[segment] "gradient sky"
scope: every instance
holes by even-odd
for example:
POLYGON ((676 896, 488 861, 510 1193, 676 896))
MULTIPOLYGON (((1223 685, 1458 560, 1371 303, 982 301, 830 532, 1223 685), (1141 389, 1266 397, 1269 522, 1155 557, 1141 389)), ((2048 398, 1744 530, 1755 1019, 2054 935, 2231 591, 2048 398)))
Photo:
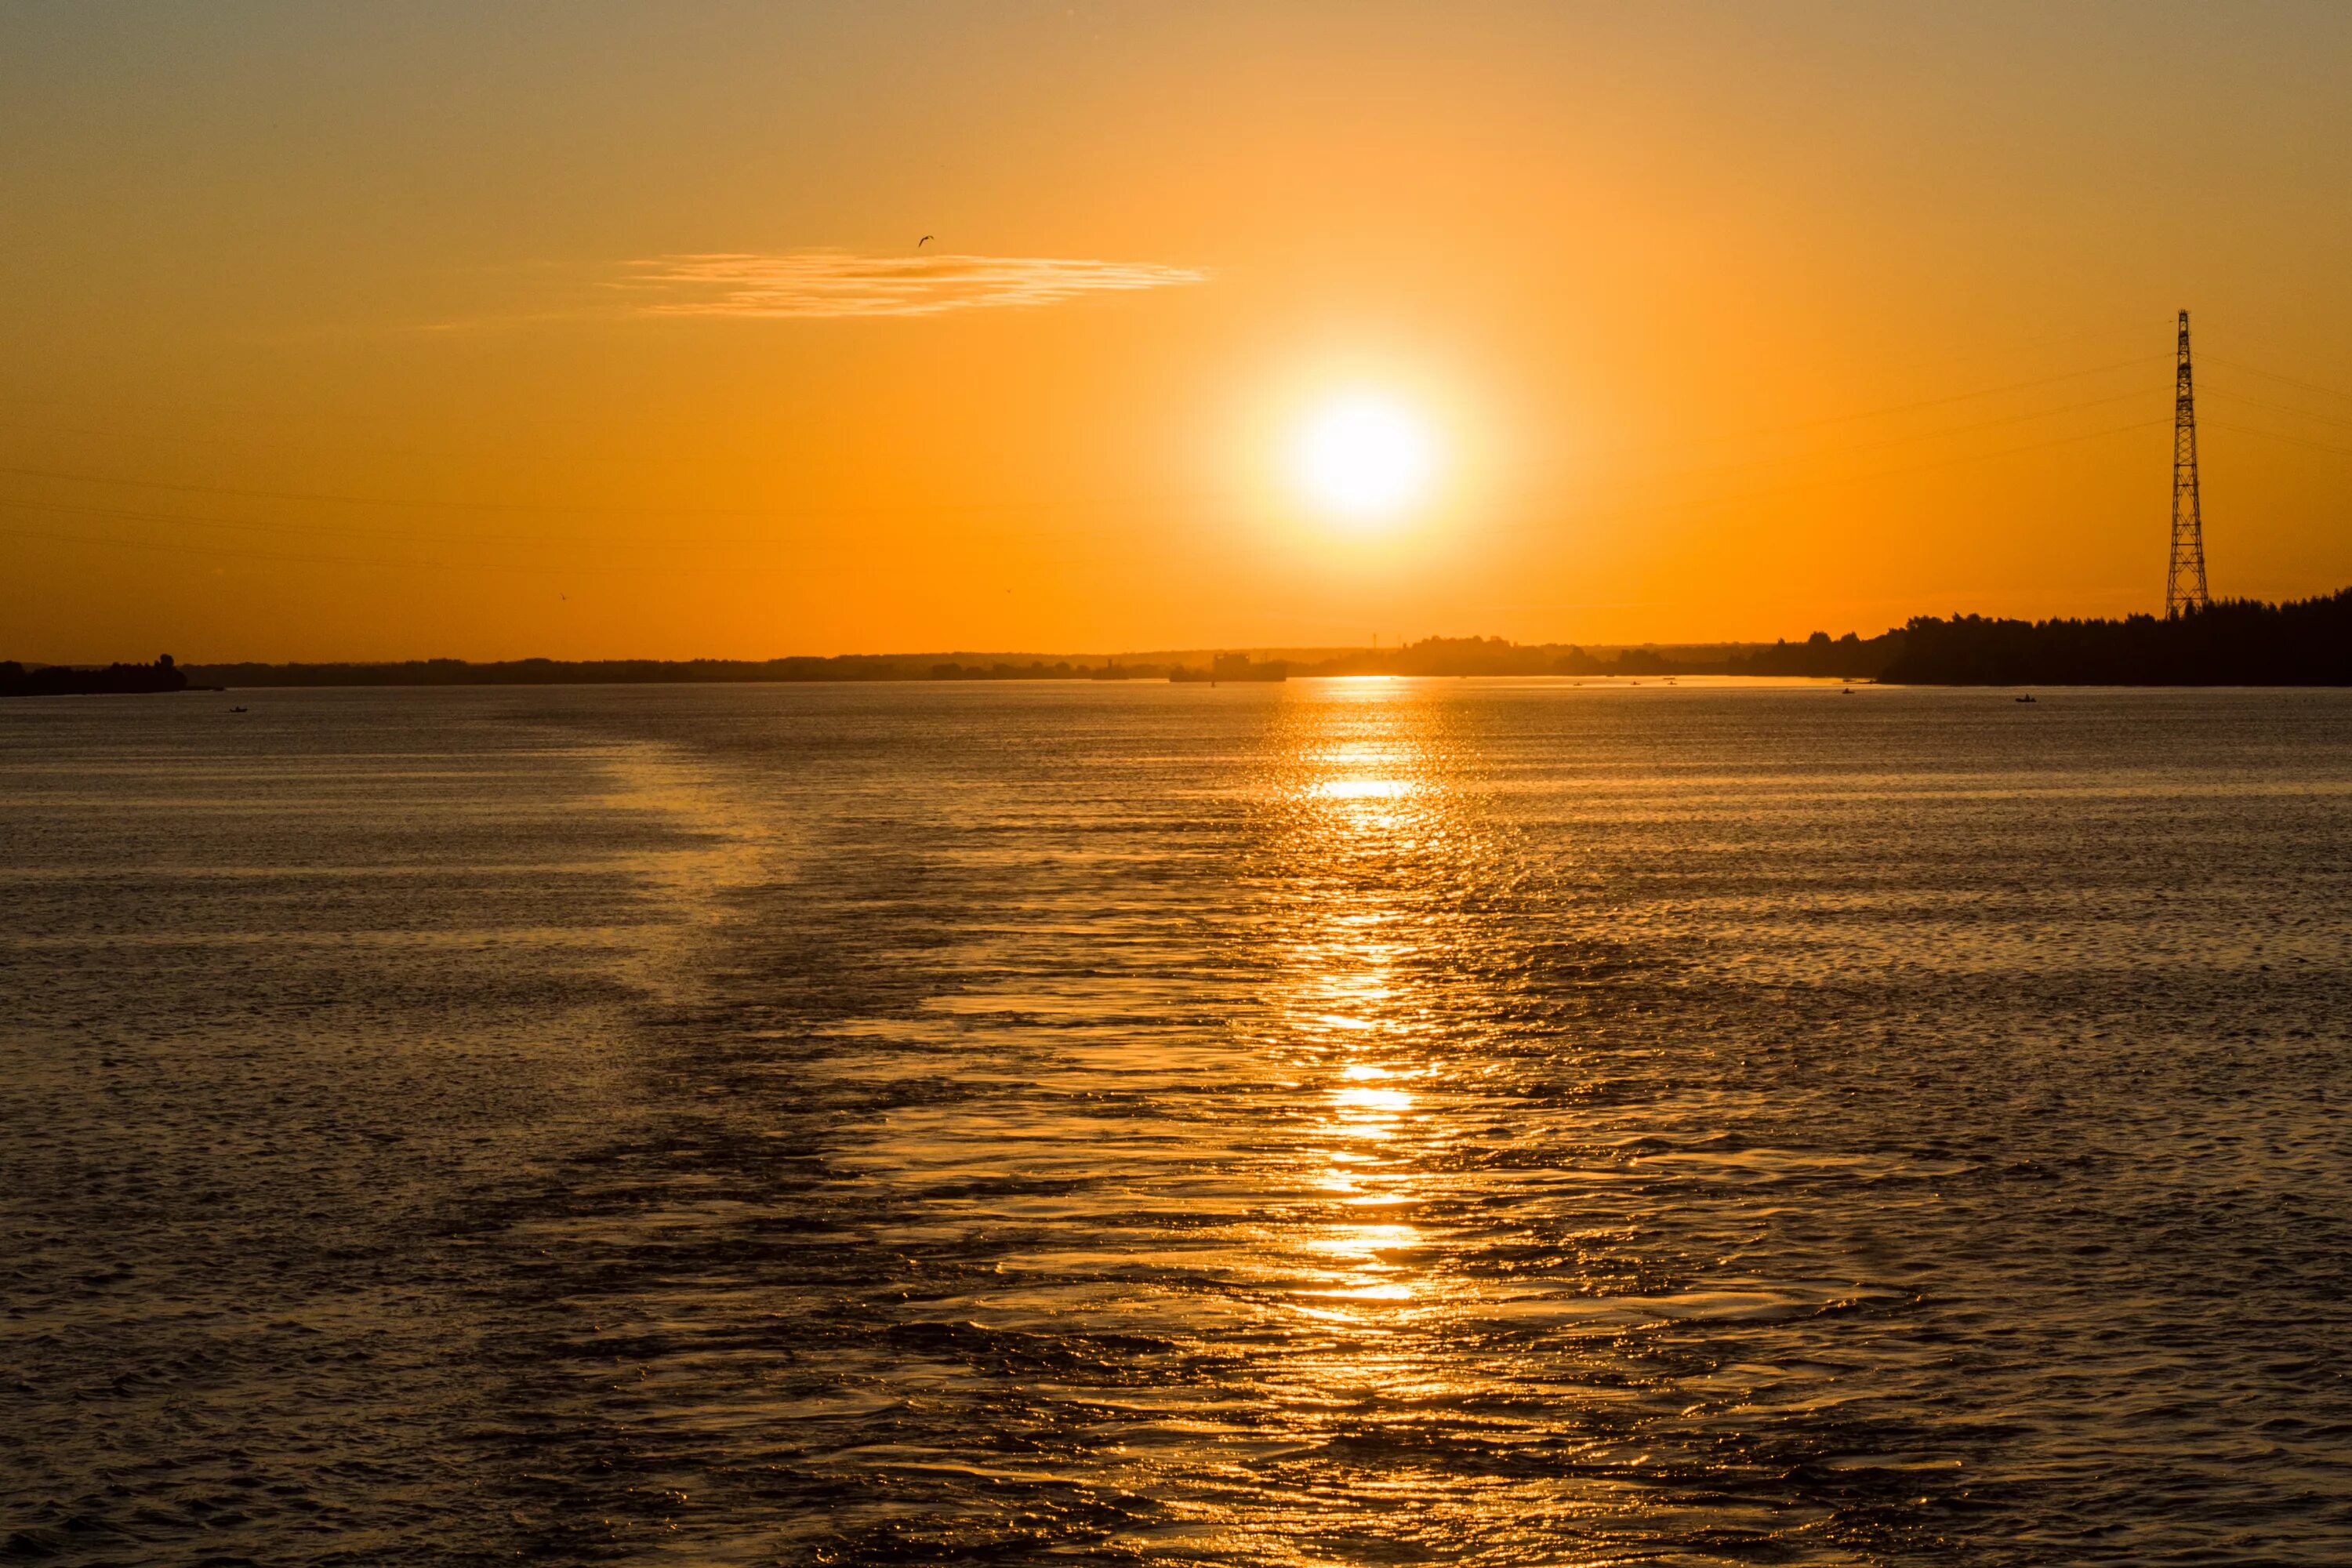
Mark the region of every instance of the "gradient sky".
POLYGON ((1440 633, 1596 642, 1874 633, 1915 613, 2102 614, 2161 607, 2168 525, 2172 312, 2190 308, 2198 337, 2210 576, 2216 595, 2299 595, 2352 584, 2352 7, 2336 5, 12 5, 0 29, 0 656, 44 659, 709 655, 1345 644, 1440 633), (1322 399, 1372 387, 1430 421, 1443 458, 1428 502, 1380 531, 1324 517, 1287 480, 1284 444, 1322 399))

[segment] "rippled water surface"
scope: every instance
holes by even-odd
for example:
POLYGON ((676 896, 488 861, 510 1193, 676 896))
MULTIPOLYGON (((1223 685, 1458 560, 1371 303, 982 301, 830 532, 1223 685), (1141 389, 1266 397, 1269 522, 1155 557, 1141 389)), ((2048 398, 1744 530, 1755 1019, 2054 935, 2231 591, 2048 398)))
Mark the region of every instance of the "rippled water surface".
POLYGON ((2156 1563, 2352 1561, 2352 697, 2332 693, 1998 693, 1393 681, 1236 689, 1066 684, 287 693, 18 702, 0 715, 0 1555, 74 1563, 2156 1563))

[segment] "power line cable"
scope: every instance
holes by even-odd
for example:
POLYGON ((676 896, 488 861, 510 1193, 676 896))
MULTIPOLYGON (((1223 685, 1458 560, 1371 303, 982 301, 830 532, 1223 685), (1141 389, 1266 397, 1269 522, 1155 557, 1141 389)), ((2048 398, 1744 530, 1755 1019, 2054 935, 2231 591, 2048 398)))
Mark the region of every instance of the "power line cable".
POLYGON ((546 545, 667 551, 785 543, 782 538, 677 541, 621 540, 577 535, 480 533, 464 534, 417 532, 393 528, 357 528, 323 524, 279 522, 204 514, 185 514, 80 506, 66 503, 0 496, 0 507, 62 514, 193 528, 215 527, 309 537, 461 544, 546 545))
POLYGON ((714 508, 664 504, 558 503, 354 496, 324 492, 290 491, 132 479, 23 466, 0 466, 3 475, 186 493, 329 504, 484 511, 517 511, 566 514, 776 516, 801 513, 824 515, 836 509, 749 508, 714 508))
POLYGON ((2032 389, 2088 377, 2170 358, 2169 354, 2146 354, 2087 369, 1894 405, 1879 409, 1808 420, 1771 428, 1780 431, 1807 428, 1840 423, 1849 423, 1991 396, 2012 391, 2032 389))
POLYGON ((2243 404, 2335 426, 2352 427, 2352 418, 2321 414, 2294 405, 2256 397, 2224 388, 2211 386, 2210 383, 2200 386, 2200 394, 2221 397, 2226 401, 2243 404))
POLYGON ((2352 458, 2352 447, 2338 447, 2292 435, 2227 422, 2210 419, 2202 422, 2210 426, 2306 447, 2314 450, 2352 458))
POLYGON ((2244 373, 2332 396, 2352 401, 2352 392, 2305 380, 2276 374, 2200 350, 2199 353, 2200 364, 2215 363, 2244 373))
MULTIPOLYGON (((1602 521, 1741 504, 1782 495, 1877 480, 2032 452, 2171 425, 2170 416, 1979 452, 1963 454, 1887 468, 1790 481, 1733 492, 1691 498, 1685 500, 1604 508, 1575 513, 1580 520, 1602 521)), ((1517 530, 1557 527, 1557 521, 1549 517, 1506 526, 1517 530)))
MULTIPOLYGON (((110 535, 79 534, 0 527, 0 536, 82 545, 137 549, 205 556, 265 560, 299 563, 467 572, 504 572, 556 578, 587 573, 625 572, 634 577, 684 578, 707 576, 719 572, 745 571, 745 563, 717 563, 700 571, 653 571, 637 563, 604 564, 576 561, 544 565, 509 562, 457 562, 419 559, 407 560, 306 554, 208 544, 131 539, 110 535)), ((829 575, 849 571, 846 566, 795 568, 802 575, 829 575)))
MULTIPOLYGON (((23 465, 5 465, 0 473, 24 478, 184 493, 320 504, 473 511, 596 515, 787 517, 865 515, 897 512, 1052 509, 1134 504, 1130 499, 1096 498, 1046 501, 957 502, 916 507, 860 505, 809 506, 712 506, 669 503, 578 503, 416 497, 370 496, 148 479, 23 465)), ((2138 365, 2165 355, 2142 355, 2097 366, 1878 408, 1756 428, 1718 438, 1712 444, 1885 417, 2063 383, 2138 365)), ((1937 431, 1884 438, 1886 442, 1933 438, 1937 431)), ((74 431, 100 437, 109 432, 74 431)), ((1945 434, 1979 427, 1965 425, 1945 434)), ((2108 399, 2065 406, 2078 408, 2108 399)), ((1755 461, 1721 467, 1752 467, 1755 461)), ((202 440, 198 437, 165 437, 175 440, 202 440)), ((1985 424, 2015 422, 2008 417, 1985 424)), ((1861 447, 1831 447, 1830 452, 1861 447)))

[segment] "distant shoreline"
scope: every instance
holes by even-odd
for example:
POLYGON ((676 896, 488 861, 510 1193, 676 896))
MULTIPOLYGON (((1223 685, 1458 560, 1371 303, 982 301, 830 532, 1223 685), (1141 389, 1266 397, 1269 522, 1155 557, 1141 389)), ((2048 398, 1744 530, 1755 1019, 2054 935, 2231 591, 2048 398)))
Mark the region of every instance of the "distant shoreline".
POLYGON ((1873 638, 1817 632, 1802 642, 1616 646, 1521 645, 1493 637, 1433 637, 1391 648, 1268 648, 1053 657, 984 653, 802 656, 768 659, 426 660, 263 663, 114 665, 101 668, 0 663, 0 696, 251 688, 828 683, 893 681, 1271 679, 1357 676, 1803 677, 1915 685, 2017 686, 2352 686, 2352 588, 2299 602, 2223 601, 2181 616, 2030 622, 1965 616, 1918 618, 1873 638))
MULTIPOLYGON (((178 667, 191 684, 226 689, 355 687, 756 684, 1025 680, 1257 680, 1376 675, 1435 676, 1486 675, 1658 678, 1683 675, 1808 676, 1865 679, 1873 646, 1853 636, 1834 643, 1824 636, 1813 643, 1767 645, 1711 644, 1591 648, 1572 645, 1515 645, 1498 638, 1433 638, 1400 648, 1187 650, 1134 655, 943 654, 801 656, 773 659, 426 660, 194 664, 178 667)), ((55 678, 51 668, 32 670, 32 679, 55 678)))

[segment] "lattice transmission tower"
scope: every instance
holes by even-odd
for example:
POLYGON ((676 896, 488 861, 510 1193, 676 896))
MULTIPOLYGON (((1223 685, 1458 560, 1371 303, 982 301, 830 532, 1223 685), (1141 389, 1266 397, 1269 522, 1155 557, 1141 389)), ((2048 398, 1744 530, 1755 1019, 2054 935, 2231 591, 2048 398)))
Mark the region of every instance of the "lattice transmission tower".
POLYGON ((2202 540, 2189 314, 2185 309, 2179 313, 2176 385, 2176 421, 2170 547, 2166 598, 2167 619, 2208 607, 2209 595, 2202 540))

